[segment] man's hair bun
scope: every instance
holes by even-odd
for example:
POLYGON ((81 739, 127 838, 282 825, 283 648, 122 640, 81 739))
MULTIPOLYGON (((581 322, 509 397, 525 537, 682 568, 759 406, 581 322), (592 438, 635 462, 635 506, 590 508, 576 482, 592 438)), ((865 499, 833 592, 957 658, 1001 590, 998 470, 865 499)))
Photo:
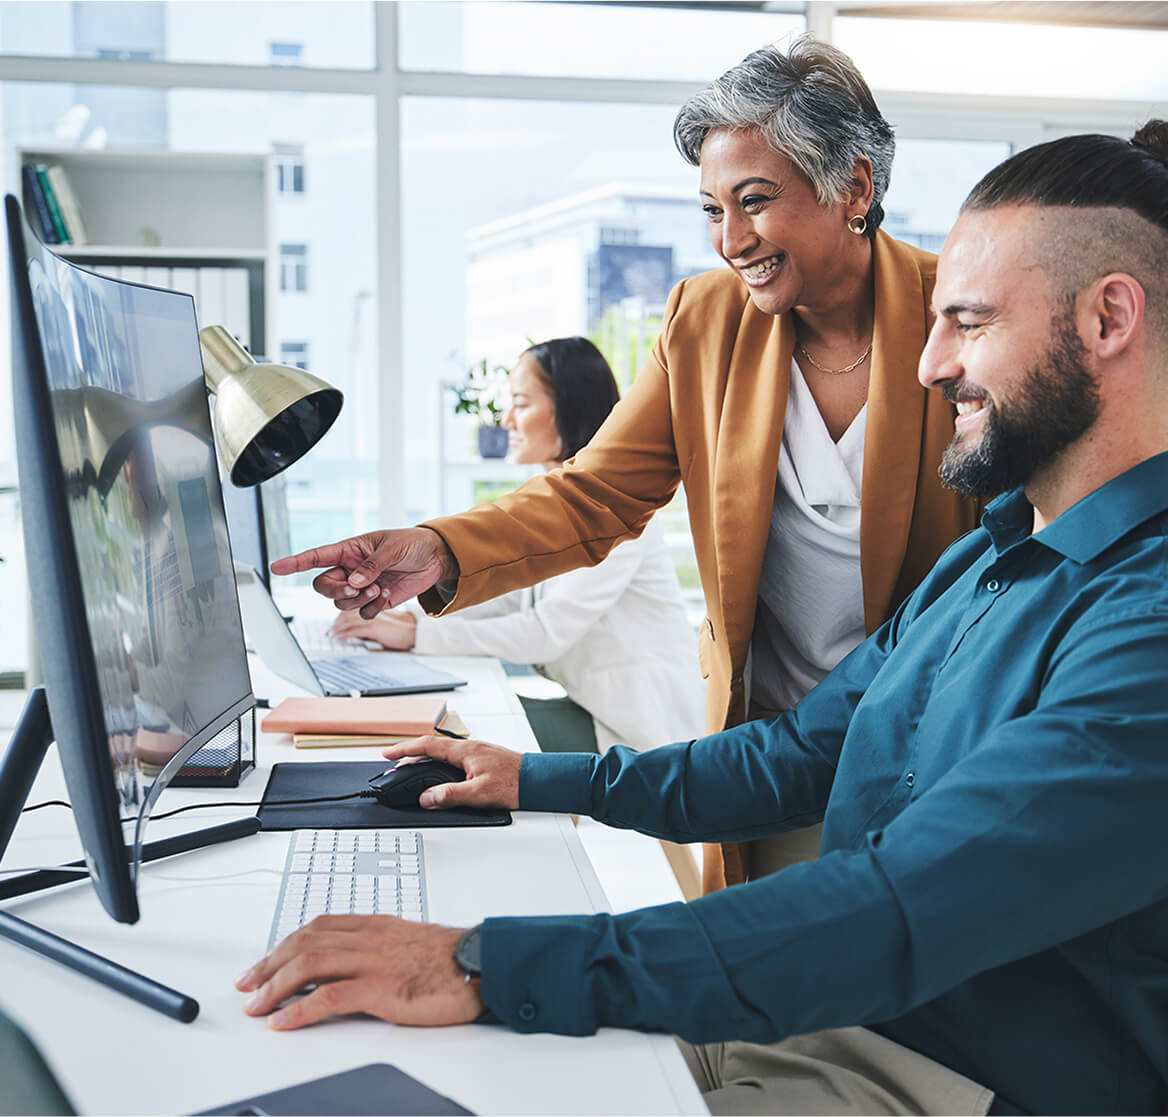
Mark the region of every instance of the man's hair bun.
POLYGON ((1135 132, 1131 140, 1132 145, 1141 149, 1152 155, 1168 167, 1168 121, 1156 119, 1148 122, 1135 132))

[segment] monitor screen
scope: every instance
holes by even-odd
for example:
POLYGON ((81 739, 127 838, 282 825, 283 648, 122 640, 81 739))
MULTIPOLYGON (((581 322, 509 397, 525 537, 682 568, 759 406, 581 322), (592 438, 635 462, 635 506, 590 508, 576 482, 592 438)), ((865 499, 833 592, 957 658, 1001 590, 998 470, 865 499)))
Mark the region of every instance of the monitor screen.
POLYGON ((253 705, 192 297, 147 287, 91 273, 44 250, 23 222, 15 199, 6 199, 14 305, 14 382, 21 489, 33 606, 49 708, 75 812, 90 861, 97 861, 86 835, 85 812, 115 806, 121 820, 137 817, 136 843, 150 804, 188 757, 253 705))
POLYGON ((244 488, 237 488, 224 479, 222 486, 232 554, 234 561, 253 569, 259 574, 266 586, 270 587, 270 573, 268 569, 268 556, 262 514, 261 485, 244 488))
POLYGON ((260 484, 241 489, 224 479, 222 486, 233 557, 235 561, 258 572, 265 585, 271 590, 270 562, 291 552, 285 476, 280 474, 260 484))

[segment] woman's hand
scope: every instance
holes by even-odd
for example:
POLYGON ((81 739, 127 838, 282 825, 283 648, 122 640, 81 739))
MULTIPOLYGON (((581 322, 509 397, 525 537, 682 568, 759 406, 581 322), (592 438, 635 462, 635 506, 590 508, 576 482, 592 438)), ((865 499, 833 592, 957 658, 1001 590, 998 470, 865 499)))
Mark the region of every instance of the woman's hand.
POLYGON ((474 740, 453 739, 437 736, 424 736, 397 743, 384 749, 381 755, 391 760, 413 757, 428 756, 445 761, 465 771, 465 781, 442 784, 425 790, 418 799, 422 808, 444 808, 460 806, 519 808, 519 776, 522 754, 509 749, 474 740))
POLYGON ((358 611, 340 612, 328 631, 330 637, 339 640, 354 639, 374 641, 389 650, 408 651, 414 648, 416 640, 417 618, 411 613, 404 611, 383 613, 371 620, 365 620, 358 611))

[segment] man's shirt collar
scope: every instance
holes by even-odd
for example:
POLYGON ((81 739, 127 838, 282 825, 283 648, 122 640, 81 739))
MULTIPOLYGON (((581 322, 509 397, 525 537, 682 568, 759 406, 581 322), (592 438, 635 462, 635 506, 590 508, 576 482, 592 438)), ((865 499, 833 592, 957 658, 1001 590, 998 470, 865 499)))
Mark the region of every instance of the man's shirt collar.
MULTIPOLYGON (((1168 451, 1148 459, 1096 489, 1064 512, 1032 538, 1079 564, 1091 561, 1135 527, 1168 508, 1168 451)), ((983 514, 982 525, 990 536, 995 550, 999 554, 1033 534, 1033 508, 1020 487, 992 501, 983 514)))

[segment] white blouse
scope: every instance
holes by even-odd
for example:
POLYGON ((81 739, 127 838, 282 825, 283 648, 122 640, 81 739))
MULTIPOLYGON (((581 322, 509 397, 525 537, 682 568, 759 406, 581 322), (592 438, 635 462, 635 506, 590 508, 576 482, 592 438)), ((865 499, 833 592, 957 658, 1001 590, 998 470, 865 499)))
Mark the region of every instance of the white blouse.
POLYGON ((760 582, 759 601, 751 647, 750 702, 754 707, 778 711, 789 709, 829 673, 832 668, 866 636, 860 563, 860 531, 863 455, 866 427, 866 403, 837 443, 831 437, 799 367, 793 362, 769 533, 760 582))
POLYGON ((601 563, 553 577, 531 588, 518 590, 440 618, 420 617, 414 650, 420 654, 488 655, 519 663, 527 663, 563 686, 569 696, 593 716, 600 752, 617 742, 639 750, 703 736, 705 719, 704 689, 698 663, 696 634, 685 613, 681 592, 660 524, 654 518, 638 538, 620 543, 601 563))

